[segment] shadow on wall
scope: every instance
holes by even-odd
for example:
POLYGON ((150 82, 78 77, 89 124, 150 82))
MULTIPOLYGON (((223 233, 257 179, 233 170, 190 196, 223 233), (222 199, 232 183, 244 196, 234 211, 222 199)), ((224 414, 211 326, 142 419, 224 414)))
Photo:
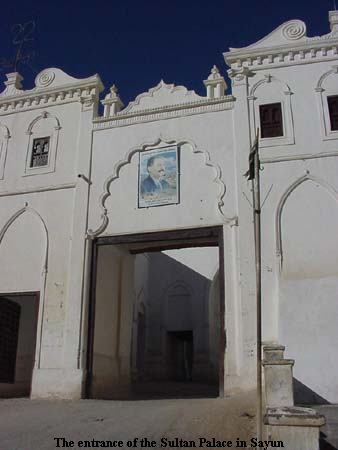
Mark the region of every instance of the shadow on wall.
POLYGON ((142 353, 144 361, 137 360, 138 381, 163 380, 182 382, 188 379, 198 383, 207 383, 218 384, 218 348, 216 344, 217 332, 213 329, 217 328, 216 319, 210 320, 210 308, 215 309, 219 308, 219 301, 215 302, 209 298, 212 281, 192 268, 161 252, 147 253, 149 267, 148 280, 146 306, 147 313, 146 322, 146 330, 145 349, 138 348, 138 354, 142 353), (183 335, 189 335, 190 339, 182 339, 183 335))
POLYGON ((327 437, 325 433, 321 432, 320 431, 319 446, 319 450, 338 450, 337 447, 332 445, 328 442, 326 440, 327 437))
MULTIPOLYGON (((296 405, 320 405, 331 404, 327 400, 312 390, 307 386, 295 378, 293 378, 294 401, 296 405)), ((332 447, 327 447, 330 448, 332 447)))

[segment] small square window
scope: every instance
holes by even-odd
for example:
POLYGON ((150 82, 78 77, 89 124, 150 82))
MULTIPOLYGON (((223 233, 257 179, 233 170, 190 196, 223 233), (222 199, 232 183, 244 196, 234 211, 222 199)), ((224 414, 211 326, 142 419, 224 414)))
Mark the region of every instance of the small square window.
POLYGON ((330 96, 326 99, 328 100, 328 105, 330 120, 331 127, 331 131, 337 131, 338 129, 338 96, 330 96))
POLYGON ((44 166, 48 165, 49 147, 50 141, 50 137, 46 137, 42 138, 38 138, 33 140, 33 146, 32 150, 30 167, 37 167, 44 166))
POLYGON ((259 109, 260 115, 261 134, 261 138, 267 138, 283 136, 283 127, 282 112, 281 103, 274 103, 270 104, 260 105, 259 109))

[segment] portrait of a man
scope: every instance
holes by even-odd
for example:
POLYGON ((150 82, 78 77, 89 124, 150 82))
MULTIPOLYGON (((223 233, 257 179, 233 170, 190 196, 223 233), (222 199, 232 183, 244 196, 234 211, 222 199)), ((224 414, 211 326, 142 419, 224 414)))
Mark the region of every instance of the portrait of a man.
POLYGON ((178 152, 176 146, 150 150, 140 153, 139 168, 139 207, 147 207, 178 203, 178 152))
POLYGON ((165 173, 165 164, 163 159, 159 156, 153 156, 148 159, 147 164, 147 170, 149 174, 141 183, 141 194, 158 191, 162 191, 169 188, 169 183, 164 179, 165 173))

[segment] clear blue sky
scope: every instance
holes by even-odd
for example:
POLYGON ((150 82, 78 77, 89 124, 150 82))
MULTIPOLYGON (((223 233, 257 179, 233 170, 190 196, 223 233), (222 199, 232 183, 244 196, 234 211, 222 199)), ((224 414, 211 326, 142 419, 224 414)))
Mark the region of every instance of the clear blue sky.
MULTIPOLYGON (((32 88, 36 73, 47 67, 59 67, 74 77, 86 77, 98 72, 107 90, 115 82, 125 104, 158 83, 163 78, 165 82, 183 85, 204 95, 203 79, 207 77, 213 64, 217 65, 224 76, 227 70, 221 53, 227 51, 229 46, 238 47, 249 45, 266 35, 283 22, 292 19, 300 19, 306 22, 309 37, 329 32, 328 11, 333 9, 333 0, 208 0, 82 0, 58 0, 12 1, 8 0, 2 3, 0 19, 1 46, 0 57, 9 57, 14 54, 10 30, 12 25, 34 19, 36 23, 34 47, 36 55, 32 62, 35 72, 25 66, 18 69, 25 79, 23 84, 26 89, 32 88)), ((1 80, 5 79, 6 70, 1 72, 1 80)))

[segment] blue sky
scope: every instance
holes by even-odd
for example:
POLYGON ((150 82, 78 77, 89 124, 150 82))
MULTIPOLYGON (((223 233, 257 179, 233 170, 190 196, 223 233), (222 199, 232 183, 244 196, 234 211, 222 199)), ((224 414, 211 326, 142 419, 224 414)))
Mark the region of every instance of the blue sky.
MULTIPOLYGON (((24 85, 26 89, 32 88, 35 74, 47 67, 59 67, 74 77, 86 77, 98 72, 107 90, 114 82, 125 105, 139 94, 154 86, 162 79, 166 82, 185 86, 205 96, 204 81, 215 63, 224 76, 227 68, 223 60, 222 52, 227 51, 229 46, 238 47, 249 45, 266 35, 283 22, 297 18, 305 21, 309 37, 329 32, 328 11, 333 9, 333 0, 286 0, 282 1, 264 0, 193 0, 98 0, 94 1, 62 0, 26 1, 20 0, 15 2, 5 1, 1 9, 0 24, 1 42, 0 57, 10 57, 13 53, 10 29, 13 24, 36 20, 33 45, 36 55, 32 63, 34 70, 23 66, 19 70, 24 77, 24 85)), ((5 80, 4 70, 0 75, 1 79, 5 80)))

